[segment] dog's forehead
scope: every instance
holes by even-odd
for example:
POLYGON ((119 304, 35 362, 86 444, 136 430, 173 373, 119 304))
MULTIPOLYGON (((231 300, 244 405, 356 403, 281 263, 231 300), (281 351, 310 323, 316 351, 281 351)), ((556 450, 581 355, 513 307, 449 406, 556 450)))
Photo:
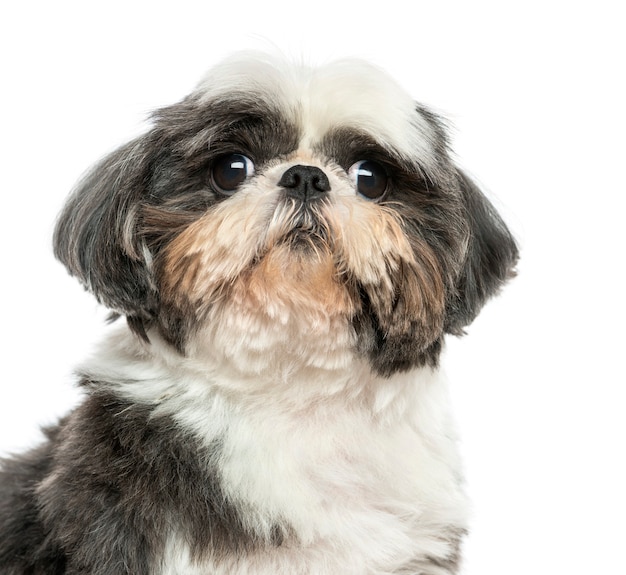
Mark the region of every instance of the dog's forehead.
POLYGON ((409 162, 417 162, 424 168, 436 168, 437 133, 432 124, 418 110, 414 99, 382 70, 362 60, 341 60, 317 68, 255 53, 234 56, 213 68, 197 86, 196 94, 204 102, 241 97, 241 101, 252 101, 278 110, 301 129, 301 148, 312 148, 337 129, 346 128, 366 133, 384 147, 390 149, 409 162))

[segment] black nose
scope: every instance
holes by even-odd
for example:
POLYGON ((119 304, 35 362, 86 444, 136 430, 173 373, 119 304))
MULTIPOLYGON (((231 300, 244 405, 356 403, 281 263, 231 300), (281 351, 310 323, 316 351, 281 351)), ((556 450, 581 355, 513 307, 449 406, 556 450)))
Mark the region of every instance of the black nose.
POLYGON ((327 192, 331 190, 330 183, 325 173, 320 169, 313 166, 295 165, 284 172, 278 184, 286 190, 288 196, 303 201, 313 200, 321 197, 327 192))

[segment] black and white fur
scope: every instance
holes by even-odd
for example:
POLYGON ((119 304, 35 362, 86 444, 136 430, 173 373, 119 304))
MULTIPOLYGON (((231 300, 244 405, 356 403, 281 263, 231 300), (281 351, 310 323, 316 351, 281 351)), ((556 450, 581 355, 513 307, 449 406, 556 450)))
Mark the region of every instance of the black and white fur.
POLYGON ((44 445, 4 462, 0 474, 0 572, 4 575, 271 575, 447 575, 458 572, 461 540, 467 528, 467 508, 444 380, 437 368, 444 335, 459 335, 513 272, 518 250, 506 226, 478 188, 451 160, 444 123, 427 108, 417 104, 382 71, 358 61, 343 61, 315 69, 257 55, 241 55, 218 66, 182 102, 156 112, 151 130, 103 159, 77 187, 59 218, 54 239, 56 255, 99 301, 127 320, 78 371, 85 401, 47 433, 44 445), (231 175, 243 175, 234 190, 219 184, 231 175))

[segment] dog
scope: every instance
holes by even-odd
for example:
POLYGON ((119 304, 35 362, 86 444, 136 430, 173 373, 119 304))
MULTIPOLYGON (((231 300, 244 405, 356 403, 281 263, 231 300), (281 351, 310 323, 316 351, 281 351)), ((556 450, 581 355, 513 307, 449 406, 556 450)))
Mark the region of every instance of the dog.
POLYGON ((514 274, 519 252, 511 232, 478 186, 452 159, 445 120, 413 99, 381 69, 357 60, 336 61, 317 68, 267 55, 246 53, 233 56, 214 67, 187 98, 154 113, 149 131, 107 156, 78 183, 60 215, 54 233, 55 257, 120 321, 77 373, 84 396, 82 403, 46 433, 45 443, 26 453, 5 459, 0 474, 0 571, 5 575, 449 575, 458 572, 469 515, 455 435, 439 361, 445 336, 461 336, 483 306, 514 274))

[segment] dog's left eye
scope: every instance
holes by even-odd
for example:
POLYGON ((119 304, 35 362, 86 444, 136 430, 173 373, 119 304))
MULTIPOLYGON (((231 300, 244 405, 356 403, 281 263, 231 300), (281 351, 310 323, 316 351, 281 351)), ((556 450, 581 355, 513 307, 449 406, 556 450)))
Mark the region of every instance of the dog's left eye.
POLYGON ((358 193, 367 199, 372 200, 380 199, 386 192, 388 184, 388 178, 386 172, 382 166, 376 162, 366 160, 362 160, 352 165, 349 170, 348 173, 354 184, 358 193))
POLYGON ((220 157, 214 162, 211 168, 211 179, 212 183, 217 190, 228 195, 233 194, 247 178, 254 174, 254 164, 250 159, 242 154, 232 153, 220 157))

